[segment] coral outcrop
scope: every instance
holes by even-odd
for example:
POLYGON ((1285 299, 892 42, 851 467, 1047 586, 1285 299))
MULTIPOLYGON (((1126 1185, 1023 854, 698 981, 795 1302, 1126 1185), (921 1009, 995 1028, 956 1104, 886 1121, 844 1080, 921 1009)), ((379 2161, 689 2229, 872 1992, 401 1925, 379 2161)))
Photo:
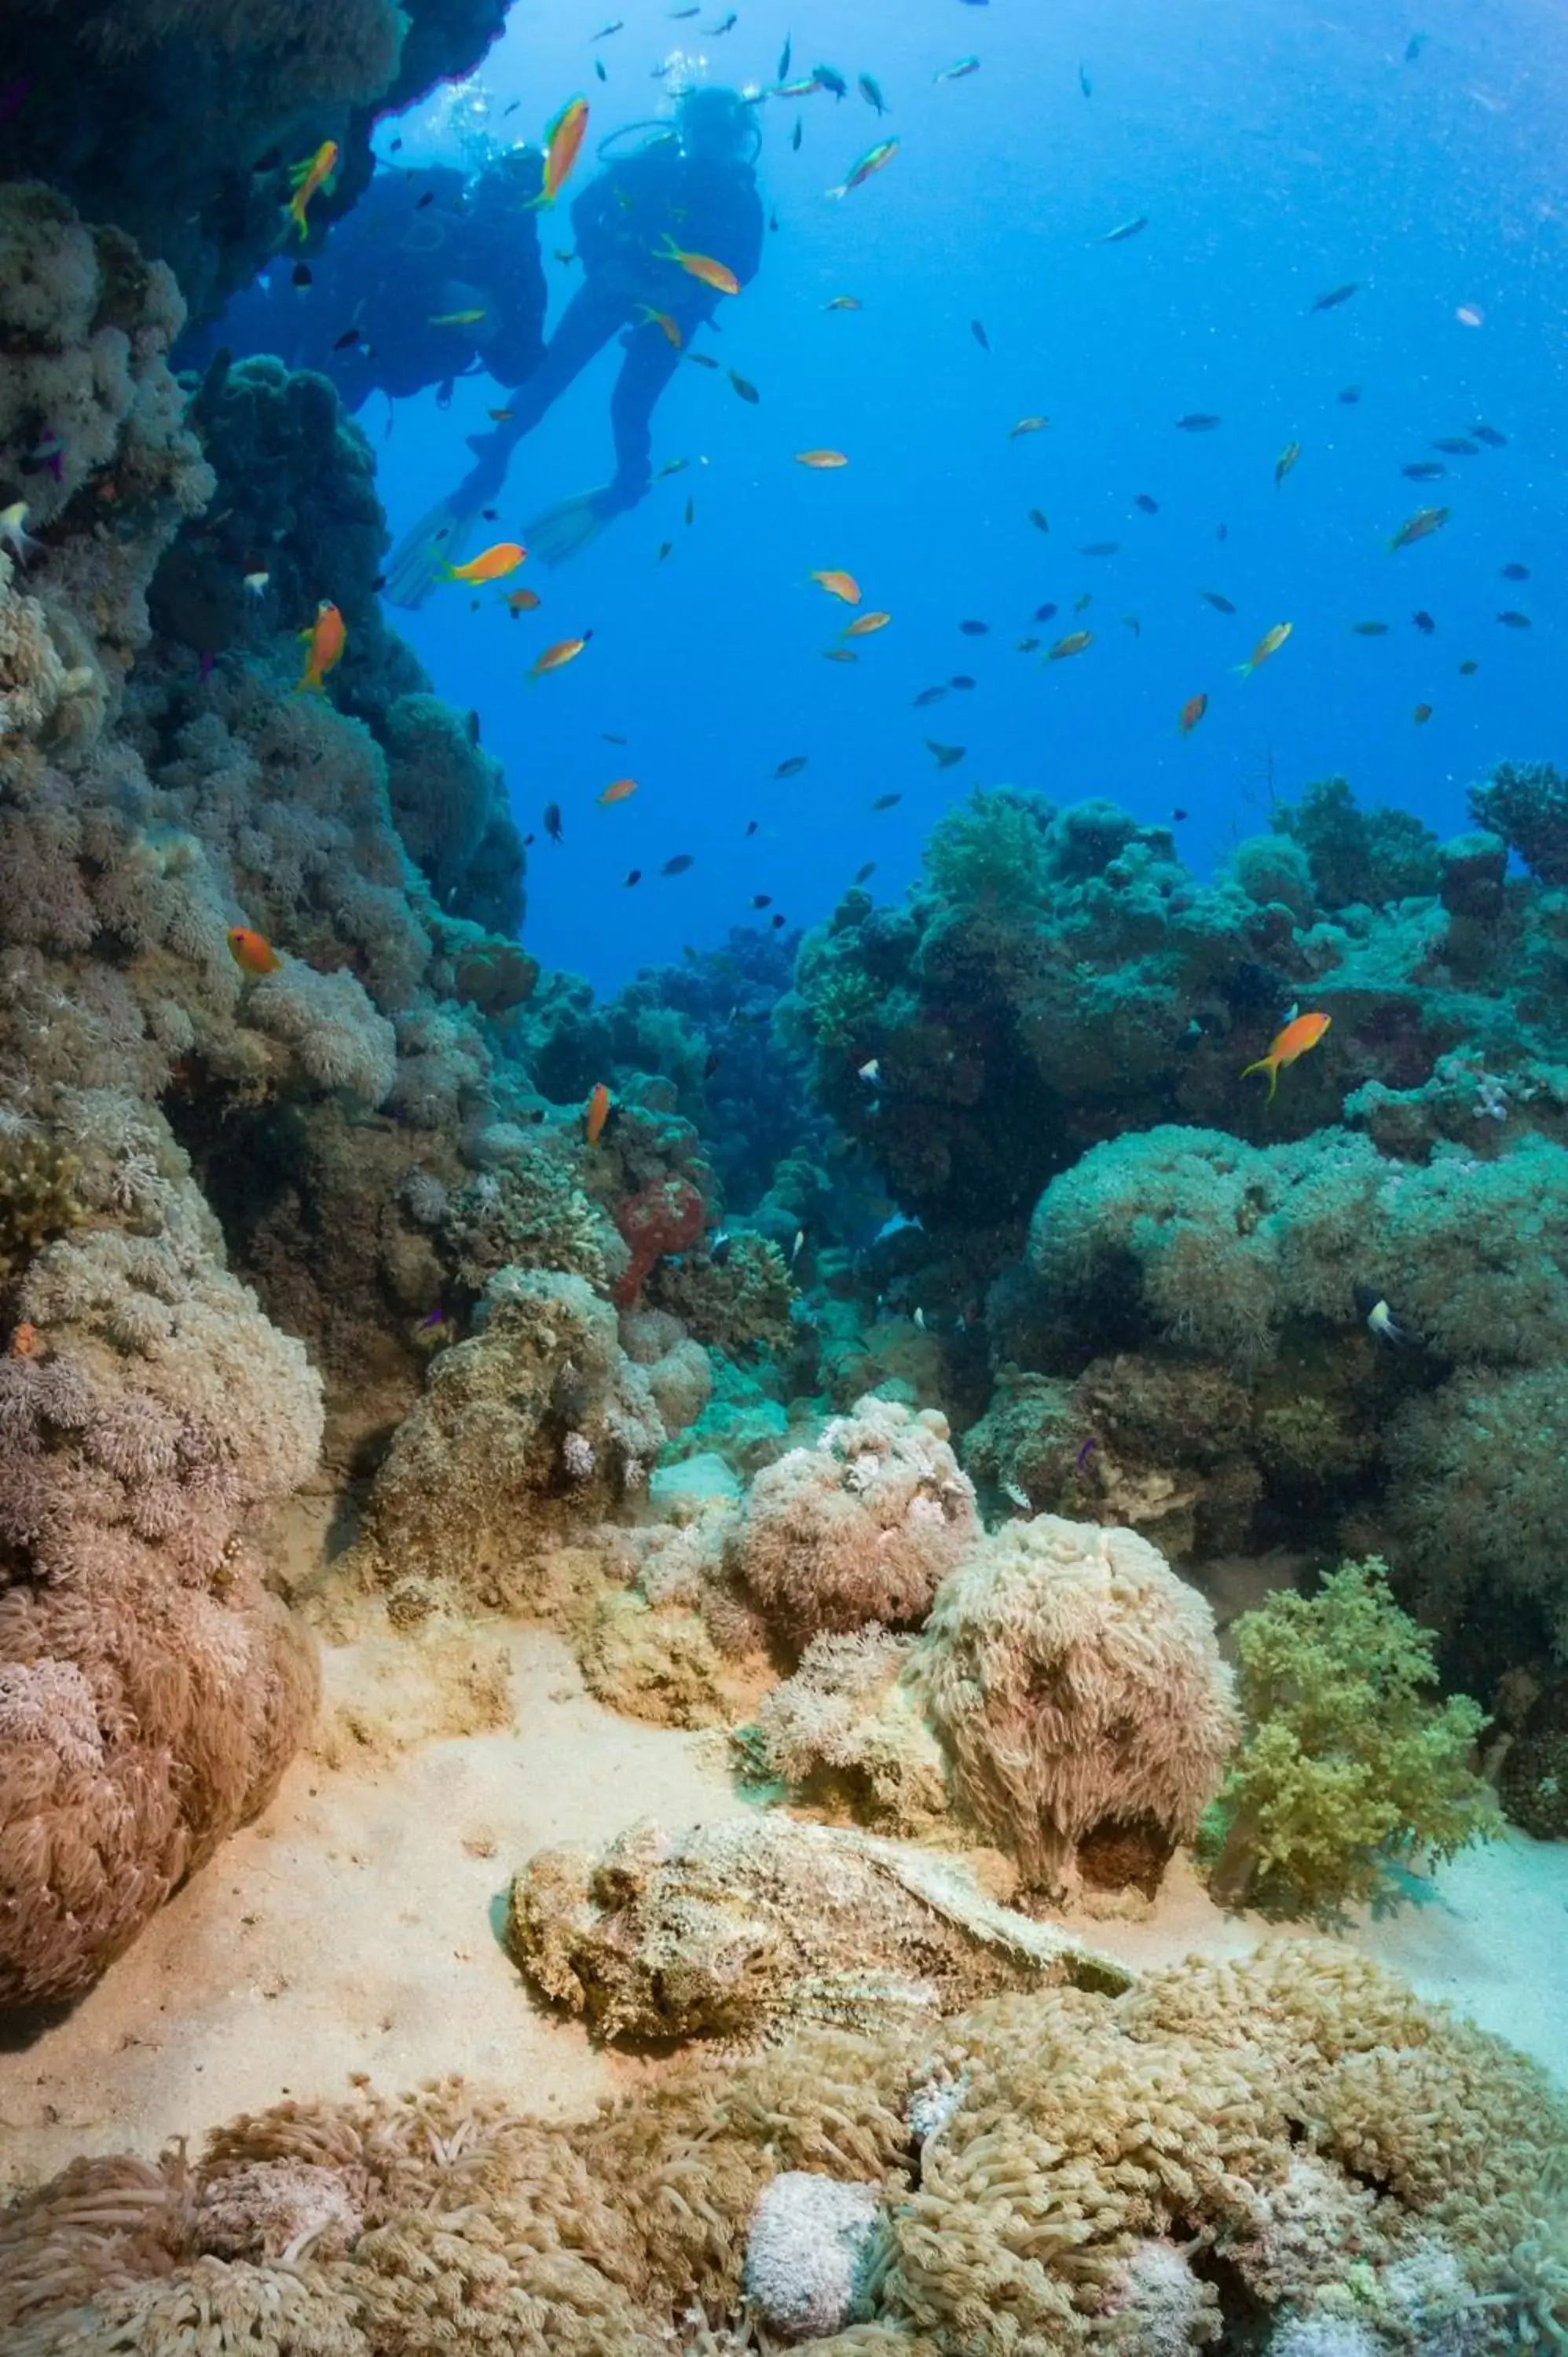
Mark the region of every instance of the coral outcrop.
POLYGON ((849 1415, 831 1421, 812 1448, 793 1450, 755 1476, 736 1550, 739 1573, 765 1615, 799 1642, 824 1631, 852 1631, 871 1622, 906 1626, 924 1620, 941 1579, 979 1534, 972 1492, 948 1444, 946 1420, 935 1412, 912 1413, 895 1402, 866 1398, 849 1415))
POLYGON ((343 2102, 293 2100, 217 2130, 196 2153, 81 2161, 0 2214, 0 2329, 14 2357, 109 2357, 112 2351, 267 2346, 317 2357, 404 2357, 442 2346, 534 2357, 644 2357, 756 2334, 758 2303, 784 2332, 865 2317, 809 2344, 835 2357, 1004 2357, 1026 2349, 1155 2357, 1209 2344, 1316 2352, 1458 2347, 1482 2357, 1560 2341, 1565 2320, 1559 2226, 1540 2206, 1568 2134, 1563 2102, 1536 2068, 1344 1949, 1296 1943, 1235 1962, 1188 1960, 1114 1994, 1067 1980, 871 2033, 810 2025, 755 2051, 683 2058, 583 2123, 566 2126, 520 2116, 513 2096, 436 2082, 395 2098, 363 2090, 343 2102))
POLYGON ((976 1546, 940 1589, 921 1645, 920 1672, 935 1727, 950 1753, 964 1808, 1014 1857, 1029 1889, 1056 1893, 1087 1882, 1141 1884, 1151 1896, 1172 1850, 1195 1834, 1240 1732, 1230 1674, 1219 1660, 1209 1607, 1134 1533, 1074 1524, 1048 1515, 1006 1525, 976 1546))

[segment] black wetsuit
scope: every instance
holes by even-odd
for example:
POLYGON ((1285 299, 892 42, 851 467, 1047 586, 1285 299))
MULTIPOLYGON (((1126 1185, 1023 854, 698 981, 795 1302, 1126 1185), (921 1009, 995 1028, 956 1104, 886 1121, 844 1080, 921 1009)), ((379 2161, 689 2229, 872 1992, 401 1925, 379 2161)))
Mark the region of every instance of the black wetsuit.
POLYGON ((298 256, 285 248, 263 279, 233 299, 220 318, 182 346, 177 357, 182 366, 199 366, 222 344, 239 355, 272 352, 292 369, 314 370, 332 379, 347 408, 356 409, 376 391, 401 399, 435 385, 448 398, 453 379, 480 367, 503 385, 523 382, 542 359, 546 293, 538 228, 541 216, 525 202, 539 186, 540 158, 536 155, 476 178, 442 167, 412 174, 380 169, 352 210, 333 224, 322 248, 307 255, 308 285, 294 285, 298 256))
POLYGON ((511 448, 543 418, 565 389, 614 337, 624 332, 625 355, 610 403, 617 471, 605 500, 611 510, 633 505, 650 488, 651 414, 696 327, 712 318, 726 297, 662 254, 663 239, 725 265, 743 287, 755 276, 761 257, 764 221, 755 174, 748 163, 684 157, 671 138, 607 167, 575 199, 571 219, 585 281, 571 298, 532 372, 508 397, 512 416, 494 433, 473 439, 480 462, 464 487, 470 498, 499 491, 511 448), (661 312, 674 325, 681 342, 674 344, 650 311, 661 312))

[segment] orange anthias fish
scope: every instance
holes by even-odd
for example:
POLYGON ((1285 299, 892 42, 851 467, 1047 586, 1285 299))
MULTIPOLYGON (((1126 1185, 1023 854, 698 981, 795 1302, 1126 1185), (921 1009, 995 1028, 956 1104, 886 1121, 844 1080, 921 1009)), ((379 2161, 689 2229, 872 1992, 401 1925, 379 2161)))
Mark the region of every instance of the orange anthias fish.
POLYGON ((596 798, 599 806, 610 806, 628 798, 638 791, 638 781, 628 777, 611 781, 596 798))
POLYGON ((231 952, 236 963, 245 973, 257 976, 267 975, 280 970, 282 962, 269 942, 260 933, 247 927, 237 925, 228 929, 226 937, 231 952))
POLYGON ((845 627, 843 635, 846 637, 859 637, 874 633, 886 627, 892 619, 891 614, 884 610, 875 610, 859 616, 845 627))
POLYGON ((1268 1071, 1270 1083, 1265 1103, 1273 1101, 1279 1072, 1319 1043, 1330 1027, 1332 1017, 1323 1012, 1311 1012, 1295 1017, 1275 1036, 1265 1057, 1246 1066, 1240 1076, 1244 1078, 1260 1071, 1268 1071))
POLYGON ((816 569, 810 577, 830 595, 851 606, 860 603, 862 592, 854 577, 846 571, 834 569, 816 569))
POLYGON ((574 167, 585 136, 589 111, 586 100, 578 95, 569 101, 548 125, 544 136, 544 167, 540 194, 529 201, 529 210, 552 204, 574 167))
POLYGON ((797 463, 814 470, 824 470, 843 468, 848 462, 846 455, 839 450, 826 448, 813 448, 795 454, 797 463))
POLYGON ((337 143, 329 139, 324 141, 313 156, 291 168, 290 178, 294 191, 287 208, 288 216, 295 221, 302 239, 308 234, 306 209, 312 198, 330 181, 338 161, 339 150, 337 143))
POLYGON ((1290 621, 1273 625, 1256 646, 1246 662, 1236 667, 1239 676, 1248 677, 1284 644, 1292 633, 1294 626, 1290 621))
POLYGON ((683 340, 682 330, 670 314, 646 305, 639 305, 639 315, 643 322, 658 326, 673 350, 681 350, 683 340))
POLYGON ((1189 698, 1182 707, 1178 721, 1179 732, 1185 736, 1192 732, 1204 716, 1208 708, 1208 699, 1206 694, 1200 693, 1189 698))
POLYGON ((348 632, 340 611, 330 600, 320 600, 314 624, 298 634, 307 644, 305 670, 295 690, 324 693, 325 677, 342 658, 348 632))
POLYGON ((532 667, 529 677, 535 680, 567 665, 580 654, 594 634, 589 630, 576 637, 555 642, 542 651, 532 667))
POLYGON ((658 257, 674 262, 691 275, 714 290, 727 296, 737 296, 741 291, 738 280, 728 267, 712 257, 681 248, 667 231, 661 234, 660 243, 656 252, 658 257))
POLYGON ((606 1125, 610 1109, 610 1096, 607 1085, 598 1082, 592 1090, 585 1110, 585 1137, 590 1147, 597 1143, 606 1125))
POLYGON ((464 564, 445 566, 445 577, 472 585, 485 585, 504 579, 525 561, 526 551, 520 544, 497 543, 464 564))

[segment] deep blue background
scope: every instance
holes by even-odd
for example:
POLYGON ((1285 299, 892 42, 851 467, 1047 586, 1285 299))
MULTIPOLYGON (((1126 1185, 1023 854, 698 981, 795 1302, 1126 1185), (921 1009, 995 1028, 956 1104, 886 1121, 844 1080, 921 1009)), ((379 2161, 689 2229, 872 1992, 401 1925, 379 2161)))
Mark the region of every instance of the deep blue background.
MULTIPOLYGON (((900 891, 940 810, 973 784, 1015 781, 1064 799, 1107 792, 1151 820, 1187 809, 1180 838, 1200 868, 1256 826, 1265 763, 1283 794, 1331 771, 1449 830, 1465 823, 1464 788, 1495 759, 1563 753, 1564 226, 1568 38, 1560 9, 1531 0, 1409 9, 1093 0, 740 0, 736 29, 707 40, 640 0, 521 2, 482 78, 499 132, 533 137, 571 91, 588 94, 593 122, 575 194, 600 135, 668 106, 650 68, 684 43, 698 78, 765 83, 789 30, 798 73, 825 58, 851 79, 851 95, 764 108, 763 195, 779 218, 757 280, 704 343, 761 390, 749 407, 719 372, 683 368, 660 410, 654 456, 693 461, 570 569, 521 573, 545 604, 521 620, 454 586, 403 627, 449 698, 478 709, 526 825, 559 800, 567 840, 532 854, 528 940, 537 954, 611 987, 639 965, 716 939, 762 889, 793 920, 814 921, 866 858, 879 891, 900 891), (808 581, 820 565, 846 565, 895 620, 849 667, 822 659, 846 615, 808 581), (1426 488, 1398 469, 1482 417, 1509 437, 1426 488), (1073 628, 1072 599, 1089 589, 1092 648, 1047 671, 1014 645, 1073 628), (822 193, 882 131, 903 142, 893 165, 840 204, 822 193), (522 676, 539 647, 591 625, 594 643, 572 669, 532 688, 522 676), (1429 500, 1453 506, 1446 532, 1393 556, 1387 537, 1429 500), (1251 682, 1232 675, 1269 624, 1292 620, 1293 640, 1251 682), (844 448, 848 468, 811 475, 790 455, 817 443, 844 448), (852 85, 861 68, 877 75, 894 110, 881 125, 852 85), (980 685, 917 712, 914 693, 958 672, 980 685), (1196 691, 1212 699, 1197 734, 1181 740, 1176 716, 1196 691), (1363 288, 1338 310, 1308 316, 1319 293, 1352 278, 1363 288), (934 70, 968 50, 983 64, 967 81, 934 84, 934 70), (965 746, 963 766, 938 772, 923 737, 965 746), (600 811, 596 792, 629 772, 638 796, 600 811), (1097 241, 1139 212, 1151 225, 1124 245, 1097 241), (1196 409, 1223 415, 1210 436, 1175 430, 1196 409), (1010 441, 1014 421, 1046 412, 1050 431, 1010 441), (1276 490, 1275 457, 1296 438, 1300 464, 1276 490), (811 763, 788 784, 768 773, 797 752, 811 763), (698 858, 678 880, 656 872, 677 851, 698 858), (1236 602, 1233 620, 1200 602, 1206 586, 1236 602), (1504 606, 1532 617, 1528 633, 1497 624, 1504 606), (823 310, 839 291, 862 299, 858 314, 823 310), (588 36, 619 12, 626 28, 595 46, 588 36), (1387 619, 1388 638, 1354 636, 1360 619, 1387 619), (1509 559, 1533 568, 1523 586, 1498 577, 1509 559), (1076 553, 1099 539, 1122 544, 1114 559, 1076 553)), ((401 530, 467 461, 461 441, 499 395, 476 383, 452 407, 367 408, 393 526, 401 530)), ((609 356, 517 456, 497 532, 607 476, 609 356)), ((545 249, 571 244, 566 203, 544 222, 545 249)), ((411 124, 400 163, 435 152, 411 124)), ((576 277, 552 261, 553 312, 576 277)))

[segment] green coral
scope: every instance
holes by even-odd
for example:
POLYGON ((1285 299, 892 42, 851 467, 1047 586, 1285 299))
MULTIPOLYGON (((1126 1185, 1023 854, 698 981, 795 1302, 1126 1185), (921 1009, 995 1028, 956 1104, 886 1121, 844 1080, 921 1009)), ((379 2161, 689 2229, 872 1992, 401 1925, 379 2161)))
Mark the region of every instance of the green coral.
POLYGON ((923 854, 926 870, 935 889, 949 900, 999 914, 1026 914, 1038 909, 1048 896, 1050 866, 1047 828, 1054 814, 1052 805, 1041 796, 1003 787, 972 792, 967 802, 950 810, 939 823, 923 854))
POLYGON ((82 1222, 89 1211, 77 1189, 79 1165, 76 1156, 58 1143, 32 1131, 0 1131, 0 1285, 18 1276, 43 1245, 82 1222))
POLYGON ((1230 1903, 1250 1902, 1294 1914, 1328 1914, 1350 1901, 1397 1898, 1397 1870, 1420 1851, 1441 1862, 1502 1828, 1489 1789, 1468 1762, 1486 1719, 1478 1706, 1463 1695, 1435 1703, 1434 1639, 1393 1603, 1383 1562, 1371 1556, 1327 1575, 1317 1596, 1279 1593, 1235 1623, 1239 1696, 1249 1730, 1216 1806, 1210 1833, 1221 1836, 1210 1882, 1216 1895, 1230 1903))
POLYGON ((1437 835, 1413 814, 1382 803, 1362 811, 1346 780, 1337 777, 1308 784, 1298 804, 1283 806, 1273 814, 1274 830, 1298 843, 1305 852, 1316 897, 1321 905, 1333 910, 1358 903, 1380 906, 1406 898, 1435 894, 1441 877, 1440 848, 1437 835))

